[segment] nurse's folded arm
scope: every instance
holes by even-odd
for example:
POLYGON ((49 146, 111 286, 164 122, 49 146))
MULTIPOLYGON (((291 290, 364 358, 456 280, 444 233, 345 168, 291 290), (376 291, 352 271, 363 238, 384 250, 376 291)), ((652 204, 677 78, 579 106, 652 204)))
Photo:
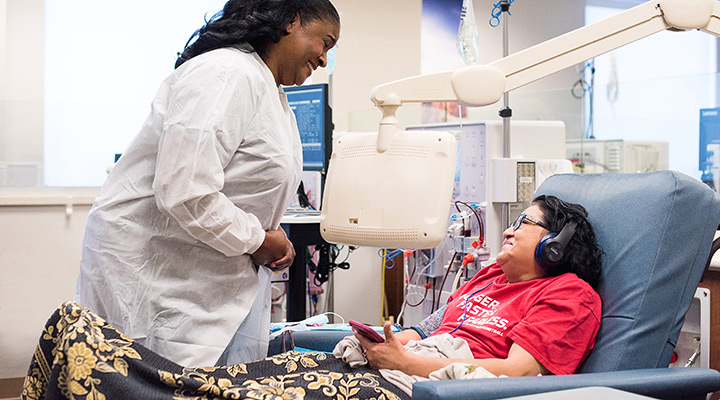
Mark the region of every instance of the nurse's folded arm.
POLYGON ((292 243, 288 240, 284 230, 282 228, 278 229, 265 231, 265 237, 259 249, 251 254, 252 261, 257 265, 265 266, 273 270, 281 270, 289 267, 292 263, 295 256, 295 252, 292 243))

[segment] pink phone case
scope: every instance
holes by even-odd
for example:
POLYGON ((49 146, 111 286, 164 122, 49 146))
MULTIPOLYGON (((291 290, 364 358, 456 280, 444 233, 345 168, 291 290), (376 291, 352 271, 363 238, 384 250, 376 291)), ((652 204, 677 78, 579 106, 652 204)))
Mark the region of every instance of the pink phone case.
POLYGON ((356 321, 350 320, 349 323, 359 333, 363 336, 370 340, 374 342, 380 343, 384 342, 384 338, 372 328, 366 325, 356 321))

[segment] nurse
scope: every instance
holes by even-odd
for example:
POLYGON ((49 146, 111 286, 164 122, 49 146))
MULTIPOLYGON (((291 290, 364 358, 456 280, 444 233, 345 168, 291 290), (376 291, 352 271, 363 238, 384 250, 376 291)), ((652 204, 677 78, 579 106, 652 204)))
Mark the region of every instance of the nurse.
POLYGON ((189 367, 241 363, 266 357, 270 316, 270 273, 287 267, 296 255, 279 222, 299 184, 302 165, 301 144, 293 113, 289 107, 282 86, 302 84, 317 67, 325 67, 327 53, 338 41, 340 25, 338 13, 329 0, 229 0, 223 10, 193 34, 176 63, 174 72, 161 83, 144 126, 113 168, 90 211, 86 227, 76 300, 140 343, 180 365, 189 367))

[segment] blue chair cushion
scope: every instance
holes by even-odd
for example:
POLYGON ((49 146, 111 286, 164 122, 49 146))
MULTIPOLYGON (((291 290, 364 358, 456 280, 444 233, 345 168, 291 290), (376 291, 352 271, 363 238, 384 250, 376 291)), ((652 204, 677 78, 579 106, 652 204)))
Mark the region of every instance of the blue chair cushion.
POLYGON ((582 204, 587 210, 599 244, 605 252, 602 277, 598 291, 603 301, 603 317, 595 348, 579 372, 593 372, 662 367, 668 366, 686 313, 699 281, 709 254, 714 233, 720 222, 720 199, 717 194, 698 181, 679 172, 662 171, 642 174, 600 174, 578 175, 571 174, 550 176, 541 186, 535 195, 550 194, 570 202, 582 204))

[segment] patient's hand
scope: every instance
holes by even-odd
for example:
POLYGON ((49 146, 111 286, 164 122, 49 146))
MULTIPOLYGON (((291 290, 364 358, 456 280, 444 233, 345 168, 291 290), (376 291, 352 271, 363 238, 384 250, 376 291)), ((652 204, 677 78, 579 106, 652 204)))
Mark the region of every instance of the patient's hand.
POLYGON ((360 335, 355 333, 355 337, 359 340, 362 347, 366 350, 365 354, 370 366, 375 369, 402 369, 407 352, 400 342, 392 332, 392 323, 386 322, 384 326, 385 342, 381 343, 375 343, 360 335))

